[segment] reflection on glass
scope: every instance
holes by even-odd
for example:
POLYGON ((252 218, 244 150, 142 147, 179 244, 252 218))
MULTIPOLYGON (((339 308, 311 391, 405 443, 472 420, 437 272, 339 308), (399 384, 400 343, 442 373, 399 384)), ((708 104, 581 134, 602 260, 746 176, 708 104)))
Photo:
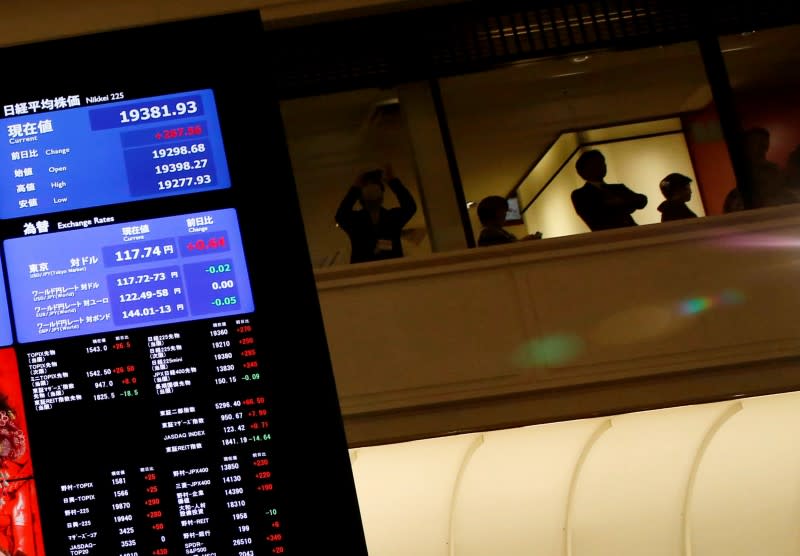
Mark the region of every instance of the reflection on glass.
POLYGON ((307 239, 315 268, 426 254, 432 250, 424 211, 416 208, 422 206, 424 173, 420 171, 406 115, 410 107, 404 105, 402 91, 365 89, 329 95, 284 101, 281 107, 307 239))
POLYGON ((398 177, 394 175, 392 166, 387 164, 384 168, 365 172, 358 177, 341 202, 336 212, 335 219, 338 226, 349 236, 351 252, 350 263, 371 262, 403 257, 402 233, 405 226, 418 210, 413 196, 398 177), (387 188, 394 196, 400 206, 387 209, 384 204, 387 188))
MULTIPOLYGON (((800 106, 797 101, 797 89, 800 84, 800 77, 794 69, 799 61, 800 25, 762 30, 721 37, 720 41, 726 66, 734 92, 735 105, 743 133, 743 147, 749 164, 753 209, 794 203, 800 201, 800 181, 798 177, 798 163, 800 159, 800 106)), ((742 197, 734 187, 735 181, 729 168, 723 166, 716 170, 727 183, 724 211, 731 212, 743 209, 742 197)))
POLYGON ((474 230, 480 230, 476 208, 481 199, 493 195, 518 198, 524 222, 506 229, 520 237, 540 230, 546 238, 625 226, 661 223, 665 203, 682 203, 686 213, 702 216, 710 213, 705 181, 696 173, 695 146, 703 142, 704 127, 696 124, 696 116, 711 103, 711 95, 699 50, 694 42, 621 52, 594 52, 585 56, 543 60, 483 73, 443 79, 442 92, 467 200, 475 204, 470 211, 474 230), (582 154, 589 152, 601 154, 605 167, 583 177, 576 166, 582 154), (674 198, 666 196, 672 189, 660 187, 666 179, 680 173, 689 183, 674 198), (580 216, 587 206, 591 222, 580 216), (610 214, 595 225, 597 215, 610 214))

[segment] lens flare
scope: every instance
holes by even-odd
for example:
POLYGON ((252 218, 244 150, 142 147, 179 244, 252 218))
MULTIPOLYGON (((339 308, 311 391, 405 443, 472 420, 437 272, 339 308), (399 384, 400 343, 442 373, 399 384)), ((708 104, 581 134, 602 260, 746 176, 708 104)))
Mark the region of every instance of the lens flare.
POLYGON ((742 248, 746 247, 753 248, 788 248, 792 249, 800 247, 800 237, 785 235, 757 234, 739 234, 726 238, 721 241, 722 245, 730 247, 742 248))
MULTIPOLYGON (((676 332, 691 321, 675 315, 675 305, 665 304, 639 307, 613 315, 599 323, 588 333, 587 338, 592 345, 609 345, 634 344, 646 341, 651 341, 676 332)), ((583 337, 573 333, 564 333, 545 336, 527 341, 518 348, 513 355, 513 363, 520 368, 541 368, 562 366, 574 360, 585 351, 586 343, 583 337)), ((741 304, 747 299, 741 291, 729 288, 714 296, 700 296, 683 300, 678 303, 678 313, 685 316, 696 315, 717 308, 741 304)))
POLYGON ((578 356, 585 346, 581 338, 573 334, 560 334, 534 339, 525 343, 517 350, 514 356, 514 361, 516 365, 523 368, 556 366, 564 364, 578 356))
POLYGON ((689 299, 681 302, 681 314, 688 315, 698 314, 707 310, 712 306, 712 300, 707 297, 700 297, 698 298, 689 299))
POLYGON ((710 297, 705 296, 687 299, 680 302, 680 313, 684 315, 695 315, 707 311, 712 308, 723 306, 737 305, 742 303, 745 298, 743 294, 736 290, 728 289, 715 296, 710 297))

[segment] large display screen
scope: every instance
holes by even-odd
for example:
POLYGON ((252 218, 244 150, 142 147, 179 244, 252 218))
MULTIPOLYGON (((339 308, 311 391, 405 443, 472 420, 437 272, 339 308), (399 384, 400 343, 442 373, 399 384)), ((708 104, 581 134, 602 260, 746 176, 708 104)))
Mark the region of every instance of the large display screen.
POLYGON ((264 31, 257 11, 0 50, 5 69, 16 77, 0 93, 6 137, 0 152, 0 556, 226 556, 367 554, 337 395, 276 99, 259 86, 264 76, 216 60, 251 60, 264 31), (149 65, 165 44, 193 45, 179 63, 149 65), (36 66, 56 53, 65 62, 44 73, 36 66), (107 65, 95 55, 114 50, 116 64, 107 65))
POLYGON ((85 97, 74 95, 8 104, 4 108, 7 141, 0 144, 0 176, 4 176, 0 199, 0 218, 11 218, 144 199, 191 193, 199 189, 217 189, 231 186, 213 91, 199 90, 127 101, 123 91, 85 97))

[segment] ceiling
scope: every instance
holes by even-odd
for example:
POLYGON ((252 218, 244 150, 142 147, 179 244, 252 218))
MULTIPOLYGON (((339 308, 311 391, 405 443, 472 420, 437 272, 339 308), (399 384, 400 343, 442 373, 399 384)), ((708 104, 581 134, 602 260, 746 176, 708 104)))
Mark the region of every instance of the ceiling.
POLYGON ((112 2, 105 0, 38 0, 32 10, 32 3, 26 0, 4 0, 0 6, 0 47, 48 40, 194 18, 253 10, 259 10, 267 27, 281 27, 369 14, 448 3, 454 0, 190 0, 116 0, 112 2))

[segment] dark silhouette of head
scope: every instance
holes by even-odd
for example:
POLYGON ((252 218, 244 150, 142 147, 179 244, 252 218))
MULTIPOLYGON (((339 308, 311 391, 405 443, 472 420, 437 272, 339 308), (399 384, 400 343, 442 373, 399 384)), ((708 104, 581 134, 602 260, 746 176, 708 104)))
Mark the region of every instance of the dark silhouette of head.
POLYGON ((358 184, 361 189, 361 194, 359 200, 362 206, 367 209, 380 207, 383 203, 385 187, 383 180, 383 171, 379 169, 365 172, 359 177, 358 184))
POLYGON ((800 171, 800 144, 789 154, 787 161, 787 166, 800 171))
POLYGON ((477 209, 478 218, 482 225, 486 227, 501 227, 505 224, 506 216, 509 207, 507 199, 501 196, 494 195, 486 197, 479 202, 477 209))
POLYGON ((598 182, 603 181, 607 173, 607 169, 604 155, 599 151, 594 149, 583 152, 576 161, 575 167, 577 172, 582 179, 591 182, 598 182))
POLYGON ((768 130, 762 127, 754 127, 745 131, 744 136, 744 145, 747 157, 750 161, 757 162, 765 161, 770 145, 770 134, 768 130))
POLYGON ((794 187, 800 186, 800 145, 798 145, 788 156, 786 167, 786 172, 794 187))
POLYGON ((678 173, 671 173, 664 178, 659 184, 661 192, 666 199, 687 202, 691 199, 691 184, 693 180, 688 176, 678 173))

